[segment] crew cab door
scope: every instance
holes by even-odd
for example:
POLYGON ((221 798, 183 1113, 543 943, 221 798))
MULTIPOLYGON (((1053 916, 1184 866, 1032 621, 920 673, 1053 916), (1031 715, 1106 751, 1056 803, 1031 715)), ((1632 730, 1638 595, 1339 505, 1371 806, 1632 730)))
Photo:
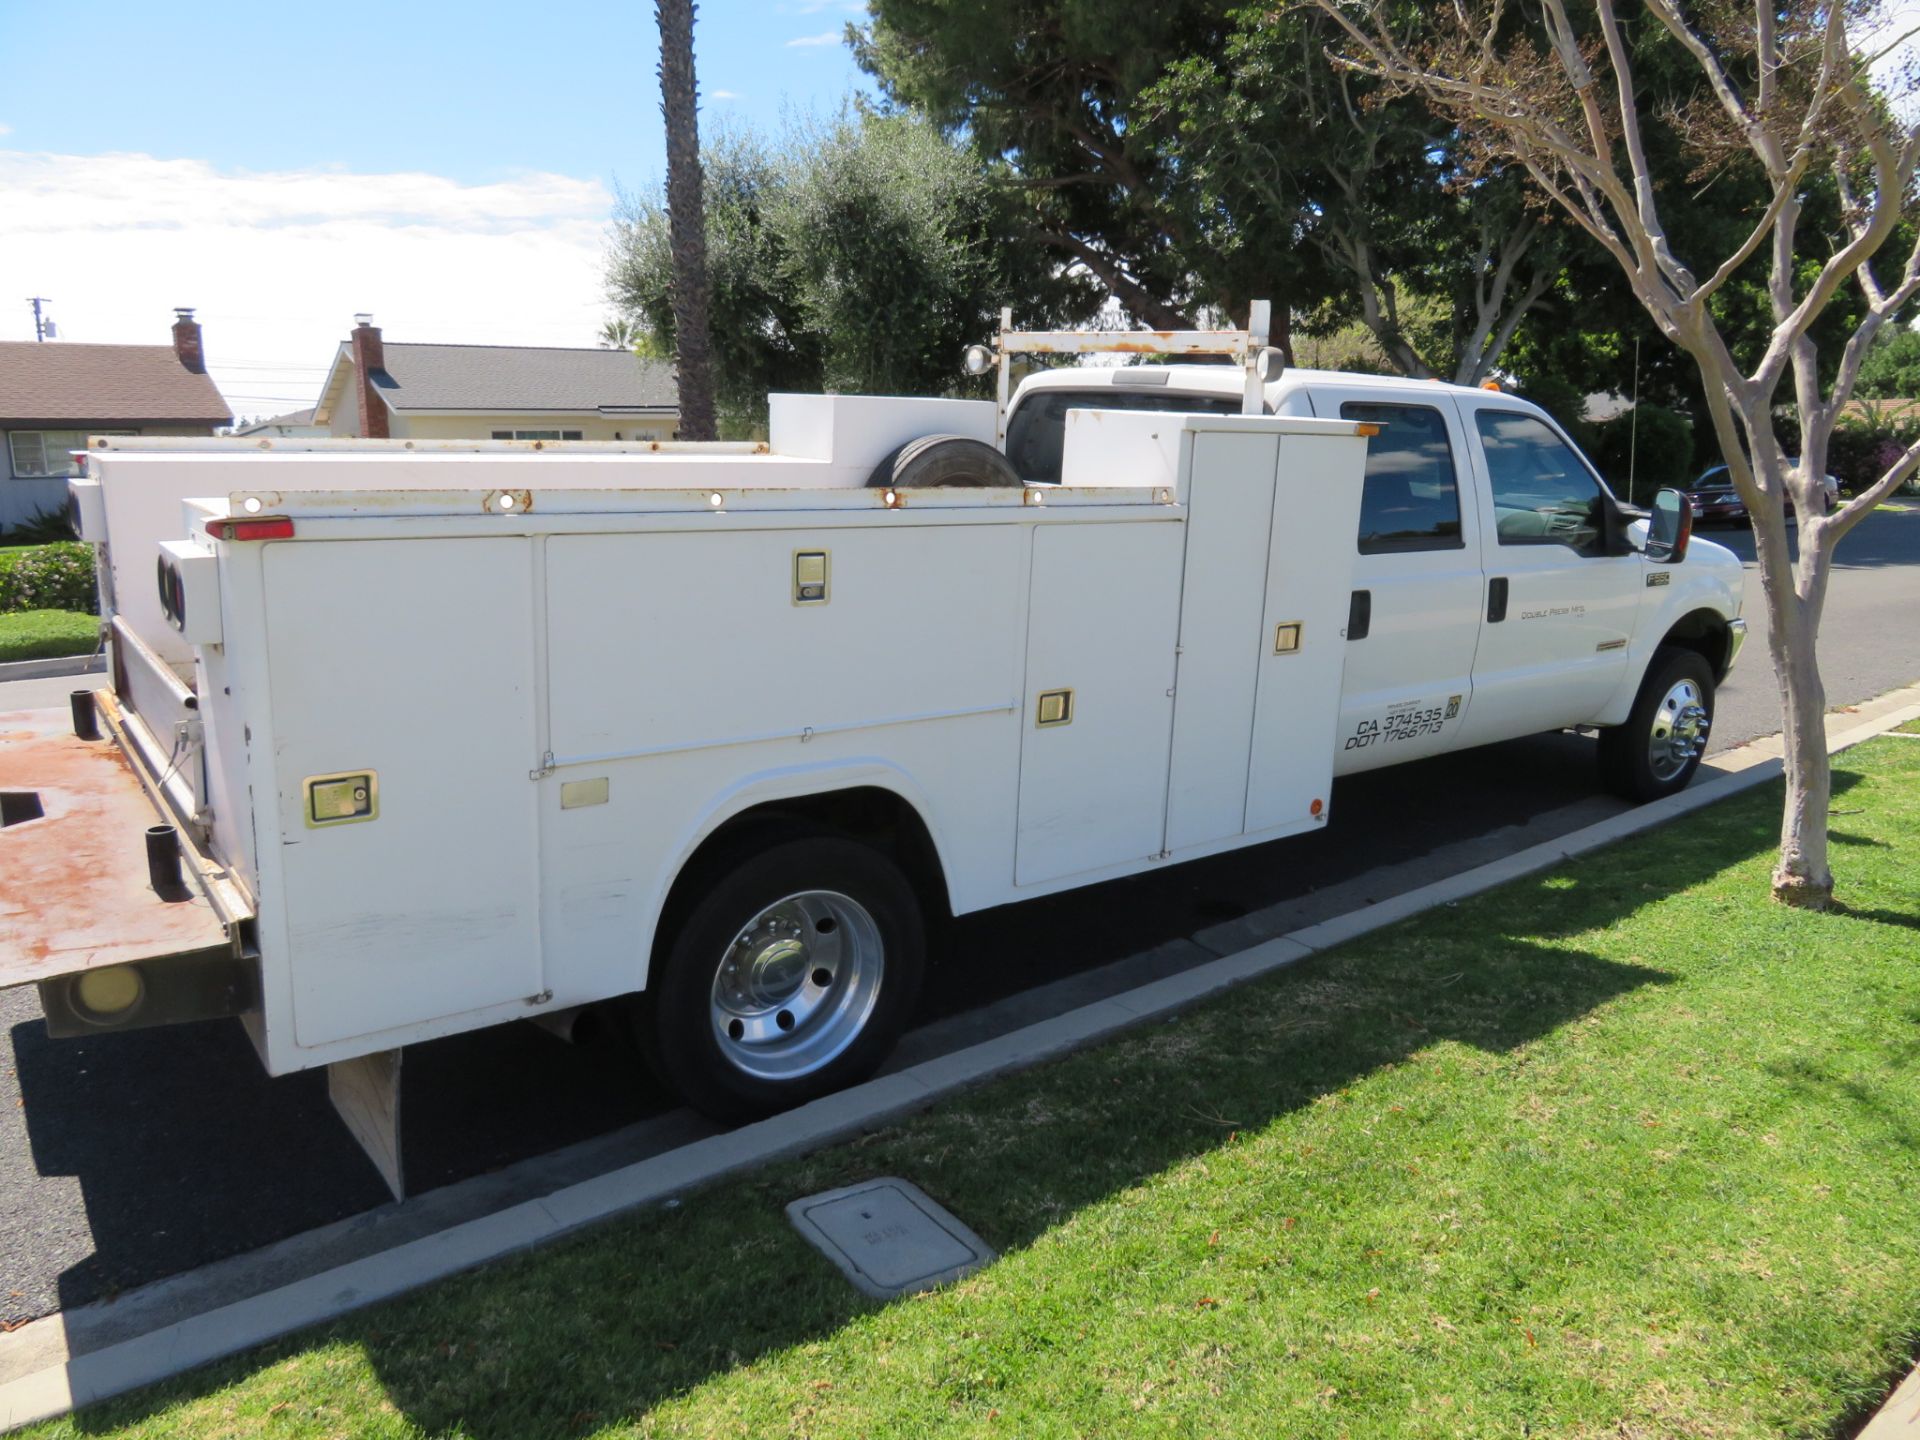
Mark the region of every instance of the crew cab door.
POLYGON ((1369 441, 1348 627, 1335 774, 1351 773, 1453 749, 1472 703, 1472 674, 1480 624, 1482 579, 1477 508, 1462 498, 1463 481, 1470 478, 1460 417, 1449 403, 1380 402, 1377 390, 1316 386, 1310 396, 1316 415, 1379 424, 1382 430, 1369 441))
POLYGON ((1473 671, 1474 704, 1459 743, 1479 744, 1586 722, 1602 708, 1624 678, 1643 582, 1639 554, 1607 554, 1607 497, 1601 482, 1570 443, 1546 422, 1492 396, 1457 400, 1470 441, 1482 514, 1482 562, 1488 592, 1473 671))

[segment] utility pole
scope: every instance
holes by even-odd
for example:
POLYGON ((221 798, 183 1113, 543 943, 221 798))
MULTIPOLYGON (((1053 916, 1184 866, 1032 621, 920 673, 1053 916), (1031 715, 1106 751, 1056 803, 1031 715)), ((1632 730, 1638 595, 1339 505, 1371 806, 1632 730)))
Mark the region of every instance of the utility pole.
POLYGON ((57 328, 54 321, 48 317, 43 317, 42 306, 51 303, 47 297, 29 297, 29 302, 33 309, 36 334, 36 341, 43 342, 48 339, 57 337, 57 328))
POLYGON ((1630 424, 1630 444, 1628 498, 1629 505, 1634 504, 1635 482, 1637 459, 1637 431, 1638 391, 1640 372, 1640 340, 1636 337, 1633 379, 1633 401, 1630 424))

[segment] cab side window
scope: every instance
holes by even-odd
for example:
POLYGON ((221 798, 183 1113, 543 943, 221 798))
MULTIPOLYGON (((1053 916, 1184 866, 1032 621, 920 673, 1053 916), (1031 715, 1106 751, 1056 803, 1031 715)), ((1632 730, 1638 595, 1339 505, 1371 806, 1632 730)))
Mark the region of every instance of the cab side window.
POLYGON ((1601 487, 1576 454, 1552 429, 1535 417, 1512 411, 1479 409, 1474 416, 1486 458, 1495 508, 1497 541, 1503 545, 1562 544, 1582 554, 1600 554, 1603 520, 1601 487))
POLYGON ((1380 425, 1383 429, 1369 440, 1358 539, 1359 554, 1372 554, 1464 548, 1456 471, 1444 420, 1439 411, 1430 407, 1354 402, 1341 405, 1341 418, 1380 425))

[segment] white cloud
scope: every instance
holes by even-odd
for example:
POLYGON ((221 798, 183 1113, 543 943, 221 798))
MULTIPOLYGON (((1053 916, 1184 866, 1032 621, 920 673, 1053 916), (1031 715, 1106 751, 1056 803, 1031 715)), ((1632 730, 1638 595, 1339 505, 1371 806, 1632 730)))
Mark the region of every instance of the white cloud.
MULTIPOLYGON (((0 271, 18 276, 34 293, 50 296, 64 342, 165 343, 174 306, 194 304, 204 325, 210 370, 237 413, 258 414, 302 408, 316 399, 323 371, 357 311, 371 311, 391 340, 591 346, 603 317, 602 256, 613 197, 599 181, 543 172, 476 186, 425 173, 363 174, 339 170, 265 172, 221 171, 203 162, 127 154, 75 156, 0 150, 0 271)), ((0 339, 31 338, 30 323, 0 308, 0 339)))
POLYGON ((824 32, 814 35, 795 38, 785 42, 786 48, 822 47, 838 44, 842 37, 842 32, 836 30, 824 32))
POLYGON ((4 137, 11 134, 12 128, 10 125, 4 122, 0 122, 0 137, 4 137))
POLYGON ((715 101, 734 101, 743 98, 739 92, 723 89, 716 89, 708 93, 708 98, 715 101))

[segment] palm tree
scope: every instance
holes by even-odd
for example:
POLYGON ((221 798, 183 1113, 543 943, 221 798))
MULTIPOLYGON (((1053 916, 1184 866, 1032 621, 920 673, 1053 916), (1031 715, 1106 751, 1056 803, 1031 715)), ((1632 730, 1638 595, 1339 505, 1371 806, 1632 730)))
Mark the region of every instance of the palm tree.
POLYGON ((656 0, 656 14, 661 36, 659 74, 666 133, 668 210, 674 275, 673 294, 681 438, 710 441, 716 437, 709 329, 709 288, 707 275, 702 174, 699 155, 696 82, 692 41, 694 0, 656 0))
POLYGON ((604 322, 599 332, 598 340, 601 348, 633 350, 639 345, 643 333, 637 321, 628 316, 616 316, 604 322))

